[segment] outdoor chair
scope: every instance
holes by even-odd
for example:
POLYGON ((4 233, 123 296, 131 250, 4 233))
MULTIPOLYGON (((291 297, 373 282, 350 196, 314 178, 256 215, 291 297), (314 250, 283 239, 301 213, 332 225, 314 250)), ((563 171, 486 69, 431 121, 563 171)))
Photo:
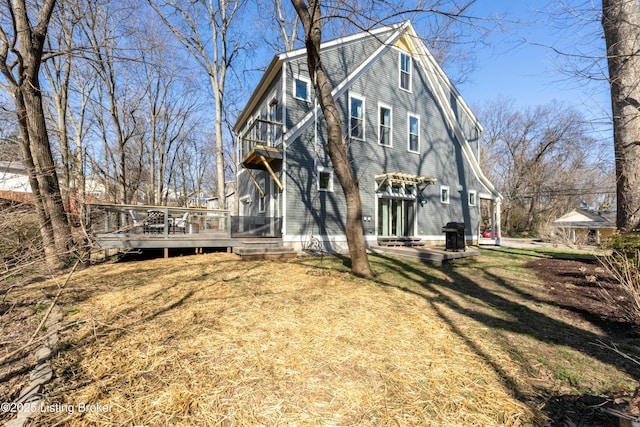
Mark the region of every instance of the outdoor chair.
POLYGON ((163 233, 165 224, 165 215, 163 211, 155 210, 149 210, 148 215, 145 222, 144 231, 150 233, 163 233))
POLYGON ((140 231, 140 229, 144 230, 146 223, 140 216, 136 210, 132 209, 129 212, 133 222, 132 225, 132 229, 135 233, 140 231))
POLYGON ((173 219, 173 224, 175 232, 179 231, 183 233, 186 233, 188 220, 189 213, 185 212, 182 217, 173 219))

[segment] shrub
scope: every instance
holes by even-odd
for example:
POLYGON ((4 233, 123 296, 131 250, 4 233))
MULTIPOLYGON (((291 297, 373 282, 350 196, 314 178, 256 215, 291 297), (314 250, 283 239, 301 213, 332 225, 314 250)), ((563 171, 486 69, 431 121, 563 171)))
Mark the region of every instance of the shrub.
POLYGON ((628 233, 615 236, 607 240, 606 246, 611 249, 611 254, 599 258, 603 266, 614 278, 619 285, 624 298, 615 298, 602 287, 604 299, 617 308, 626 319, 640 326, 640 234, 636 233, 628 233))

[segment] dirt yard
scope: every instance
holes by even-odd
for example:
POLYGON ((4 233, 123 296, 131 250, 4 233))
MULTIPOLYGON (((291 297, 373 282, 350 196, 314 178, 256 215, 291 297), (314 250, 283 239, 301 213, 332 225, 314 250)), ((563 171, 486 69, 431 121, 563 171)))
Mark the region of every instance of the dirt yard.
MULTIPOLYGON (((616 300, 624 300, 623 295, 609 273, 604 270, 598 261, 582 261, 558 259, 537 259, 524 265, 535 271, 537 276, 543 280, 548 289, 550 297, 555 300, 558 306, 568 311, 578 321, 586 321, 597 326, 609 336, 630 339, 640 338, 640 329, 622 316, 619 310, 604 301, 602 295, 604 289, 616 300)), ((554 421, 554 425, 566 425, 565 420, 569 420, 579 426, 611 425, 611 418, 604 415, 599 410, 606 398, 608 407, 620 410, 628 409, 635 415, 640 415, 639 408, 640 400, 631 396, 615 395, 607 396, 559 396, 550 398, 546 403, 547 413, 554 421)))

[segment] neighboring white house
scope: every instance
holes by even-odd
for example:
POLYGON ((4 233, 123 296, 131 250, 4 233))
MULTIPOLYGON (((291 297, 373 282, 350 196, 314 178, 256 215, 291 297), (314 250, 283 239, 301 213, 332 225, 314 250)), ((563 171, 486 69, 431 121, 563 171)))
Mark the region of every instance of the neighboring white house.
MULTIPOLYGON (((32 191, 29 180, 27 171, 21 161, 0 161, 0 198, 18 201, 22 202, 30 199, 32 191)), ((106 194, 106 190, 105 186, 99 178, 90 175, 85 178, 84 189, 86 200, 102 200, 106 194)), ((80 186, 80 182, 75 182, 72 186, 80 186)), ((80 188, 75 190, 76 195, 81 192, 80 188)))
POLYGON ((26 169, 20 161, 0 161, 0 199, 11 200, 17 202, 26 202, 30 200, 32 191, 26 169))
POLYGON ((574 243, 593 243, 600 244, 603 237, 607 237, 616 232, 616 211, 596 211, 582 208, 578 208, 567 213, 554 221, 552 225, 555 229, 555 233, 574 243))
POLYGON ((31 189, 26 169, 20 161, 0 161, 0 190, 24 193, 31 193, 31 189))

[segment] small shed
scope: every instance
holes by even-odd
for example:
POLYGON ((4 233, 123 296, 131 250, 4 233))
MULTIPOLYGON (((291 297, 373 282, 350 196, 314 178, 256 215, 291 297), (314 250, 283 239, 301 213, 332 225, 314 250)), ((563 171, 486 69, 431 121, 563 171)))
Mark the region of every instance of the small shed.
POLYGON ((600 244, 603 237, 608 237, 616 232, 616 211, 600 211, 578 208, 569 212, 555 220, 552 224, 555 230, 555 234, 567 238, 574 243, 591 243, 600 244))

